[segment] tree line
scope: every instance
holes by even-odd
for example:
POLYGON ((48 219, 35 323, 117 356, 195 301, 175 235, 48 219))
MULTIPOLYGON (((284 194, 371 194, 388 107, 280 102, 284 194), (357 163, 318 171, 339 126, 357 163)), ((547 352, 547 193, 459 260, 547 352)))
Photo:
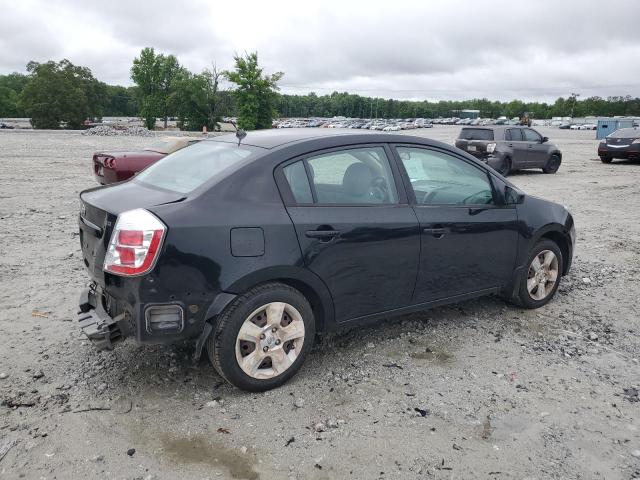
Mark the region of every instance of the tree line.
POLYGON ((30 117, 34 128, 82 128, 86 119, 98 119, 104 116, 127 117, 142 117, 148 128, 154 128, 157 118, 164 119, 165 126, 169 118, 175 117, 180 128, 186 130, 216 129, 224 116, 238 117, 238 127, 249 130, 271 127, 273 117, 327 117, 338 116, 368 118, 432 118, 458 116, 461 110, 479 110, 481 117, 519 117, 526 113, 533 118, 550 118, 556 116, 640 116, 640 98, 628 96, 578 98, 576 94, 558 98, 554 103, 514 101, 507 102, 493 101, 485 98, 456 101, 416 101, 369 97, 345 92, 320 95, 313 92, 305 95, 280 94, 277 82, 285 75, 281 72, 266 75, 259 64, 257 52, 235 55, 233 70, 220 70, 214 65, 196 74, 183 67, 175 56, 158 53, 152 48, 144 48, 133 61, 131 71, 132 87, 109 85, 96 79, 89 68, 74 65, 69 60, 27 63, 27 74, 15 73, 0 76, 0 117, 30 117), (222 79, 232 84, 232 89, 221 89, 222 79))
POLYGON ((526 102, 514 100, 508 102, 492 101, 485 98, 457 101, 412 101, 366 97, 354 94, 334 92, 328 95, 319 96, 313 92, 306 95, 280 95, 277 106, 280 114, 285 117, 323 117, 342 116, 356 118, 445 118, 459 115, 462 110, 479 110, 479 115, 484 118, 497 118, 502 116, 519 118, 527 112, 531 118, 546 119, 554 117, 615 116, 621 115, 632 116, 640 116, 640 98, 634 98, 630 96, 601 98, 596 96, 579 100, 576 96, 560 97, 552 104, 540 102, 526 102))

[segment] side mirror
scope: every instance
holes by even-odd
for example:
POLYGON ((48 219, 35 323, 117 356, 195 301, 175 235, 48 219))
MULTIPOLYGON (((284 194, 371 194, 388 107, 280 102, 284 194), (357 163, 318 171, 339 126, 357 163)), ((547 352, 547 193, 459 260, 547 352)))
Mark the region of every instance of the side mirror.
POLYGON ((504 192, 505 203, 508 205, 520 204, 524 203, 525 198, 525 194, 519 190, 512 186, 506 185, 504 192))
POLYGON ((542 139, 541 143, 545 143, 549 141, 549 138, 545 136, 542 139))

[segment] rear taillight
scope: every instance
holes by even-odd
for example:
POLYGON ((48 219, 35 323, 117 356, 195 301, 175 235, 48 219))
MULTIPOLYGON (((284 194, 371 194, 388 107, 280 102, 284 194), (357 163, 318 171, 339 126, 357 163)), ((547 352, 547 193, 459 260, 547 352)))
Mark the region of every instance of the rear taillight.
POLYGON ((136 209, 119 214, 105 257, 104 270, 111 273, 123 276, 134 276, 148 273, 153 267, 157 259, 167 227, 156 217, 145 209, 136 209))
POLYGON ((108 168, 114 169, 116 166, 116 162, 115 158, 111 157, 105 157, 103 163, 104 166, 108 168))

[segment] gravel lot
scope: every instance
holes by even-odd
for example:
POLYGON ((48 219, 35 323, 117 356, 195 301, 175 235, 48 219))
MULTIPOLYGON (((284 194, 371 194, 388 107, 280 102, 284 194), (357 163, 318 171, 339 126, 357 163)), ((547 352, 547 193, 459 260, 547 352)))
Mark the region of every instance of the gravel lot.
MULTIPOLYGON (((2 131, 0 139, 0 478, 66 479, 71 478, 166 479, 184 478, 309 479, 355 478, 618 479, 640 478, 640 323, 637 300, 640 295, 640 163, 603 165, 597 160, 595 132, 540 128, 564 153, 563 165, 556 176, 533 172, 514 174, 511 179, 526 191, 567 205, 575 216, 579 239, 571 274, 565 278, 554 301, 543 309, 528 312, 508 305, 496 298, 487 298, 383 322, 330 337, 315 349, 298 375, 283 388, 262 394, 246 394, 223 383, 205 360, 193 366, 190 346, 139 348, 129 341, 112 352, 96 353, 74 323, 77 295, 87 279, 80 257, 76 220, 79 191, 94 186, 89 157, 96 149, 142 147, 151 140, 132 137, 88 137, 75 133, 2 131)), ((452 142, 460 128, 445 126, 410 132, 452 142)))

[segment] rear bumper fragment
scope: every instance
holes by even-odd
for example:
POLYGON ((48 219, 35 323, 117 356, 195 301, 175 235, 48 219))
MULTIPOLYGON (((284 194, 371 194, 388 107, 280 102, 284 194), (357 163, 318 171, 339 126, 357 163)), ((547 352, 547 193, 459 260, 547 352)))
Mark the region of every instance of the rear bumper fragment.
POLYGON ((97 292, 95 288, 86 288, 81 292, 79 302, 79 311, 77 317, 82 331, 98 350, 113 350, 113 344, 124 339, 123 329, 126 330, 126 312, 112 318, 104 308, 101 299, 101 295, 97 292))

